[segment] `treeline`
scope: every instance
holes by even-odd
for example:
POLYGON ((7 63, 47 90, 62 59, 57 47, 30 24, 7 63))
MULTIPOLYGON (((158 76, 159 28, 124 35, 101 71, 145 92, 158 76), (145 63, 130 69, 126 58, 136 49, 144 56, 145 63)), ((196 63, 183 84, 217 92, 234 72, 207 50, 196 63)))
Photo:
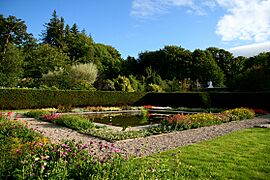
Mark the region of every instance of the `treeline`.
POLYGON ((197 90, 206 87, 209 81, 213 82, 214 87, 227 87, 239 90, 266 90, 270 89, 270 52, 262 53, 256 56, 250 58, 240 57, 235 57, 228 51, 214 47, 210 47, 205 50, 196 49, 192 52, 179 46, 166 46, 162 49, 154 51, 148 51, 140 53, 137 59, 133 57, 122 58, 120 53, 112 46, 96 43, 91 36, 87 34, 85 30, 79 30, 77 24, 70 25, 66 24, 63 17, 58 17, 55 10, 50 21, 44 25, 44 29, 39 40, 35 39, 32 34, 27 33, 27 27, 23 21, 13 16, 5 17, 0 14, 0 40, 1 44, 0 59, 0 87, 18 87, 48 89, 101 90, 139 92, 170 92, 192 90, 197 90))

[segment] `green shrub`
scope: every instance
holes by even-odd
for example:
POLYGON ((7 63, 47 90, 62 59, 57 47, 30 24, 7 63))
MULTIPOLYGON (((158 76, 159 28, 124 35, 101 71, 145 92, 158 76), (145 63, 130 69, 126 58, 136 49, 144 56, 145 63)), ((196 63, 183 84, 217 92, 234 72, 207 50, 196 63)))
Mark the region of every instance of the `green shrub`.
POLYGON ((225 122, 241 120, 246 119, 250 119, 255 117, 255 115, 254 111, 246 108, 235 108, 237 109, 228 110, 217 114, 205 113, 189 115, 180 115, 180 114, 168 117, 165 119, 166 123, 165 122, 164 126, 168 126, 167 129, 176 130, 182 130, 186 129, 195 128, 206 126, 223 123, 225 122))
POLYGON ((229 110, 223 112, 226 114, 230 114, 232 118, 233 119, 240 120, 247 119, 251 119, 255 117, 255 112, 253 110, 245 108, 235 108, 237 109, 233 109, 229 110), (237 117, 234 117, 235 116, 237 117))
POLYGON ((24 114, 25 116, 33 118, 38 118, 42 116, 50 114, 51 113, 47 110, 41 110, 37 109, 39 110, 32 110, 24 114))
POLYGON ((61 113, 70 112, 71 112, 73 108, 72 105, 61 105, 57 106, 57 112, 61 113))
POLYGON ((82 130, 91 129, 95 127, 95 125, 87 119, 77 115, 64 115, 52 120, 57 124, 62 125, 75 130, 82 130))

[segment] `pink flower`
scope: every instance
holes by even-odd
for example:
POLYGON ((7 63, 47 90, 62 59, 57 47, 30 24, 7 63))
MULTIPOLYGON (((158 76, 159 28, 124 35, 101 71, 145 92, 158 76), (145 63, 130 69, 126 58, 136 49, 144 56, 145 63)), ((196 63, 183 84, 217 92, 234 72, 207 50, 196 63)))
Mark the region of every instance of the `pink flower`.
POLYGON ((120 149, 116 148, 114 148, 114 151, 117 153, 121 152, 120 151, 120 149))

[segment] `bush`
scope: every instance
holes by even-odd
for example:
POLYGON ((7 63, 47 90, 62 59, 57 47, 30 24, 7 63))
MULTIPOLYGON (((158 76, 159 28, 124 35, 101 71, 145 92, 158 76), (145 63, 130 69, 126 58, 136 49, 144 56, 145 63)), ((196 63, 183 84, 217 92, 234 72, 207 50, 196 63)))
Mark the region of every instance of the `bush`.
POLYGON ((42 78, 43 84, 43 86, 54 86, 60 89, 70 89, 91 90, 95 90, 92 86, 96 79, 98 71, 96 67, 97 66, 92 63, 88 63, 90 64, 82 64, 74 65, 68 68, 64 69, 59 69, 55 71, 44 74, 42 78))
MULTIPOLYGON (((251 119, 255 117, 255 112, 253 110, 245 108, 235 108, 237 109, 228 110, 223 112, 223 113, 233 115, 231 116, 237 116, 235 117, 237 120, 250 119, 251 119)), ((231 118, 234 119, 233 117, 231 118)))
POLYGON ((90 129, 95 127, 95 125, 87 119, 80 116, 72 115, 64 115, 52 120, 57 124, 62 125, 75 130, 85 130, 90 129))
POLYGON ((217 114, 205 113, 189 115, 180 115, 180 114, 168 117, 164 120, 166 121, 164 125, 164 126, 168 126, 170 127, 166 129, 182 130, 185 129, 195 128, 212 125, 214 124, 218 124, 230 121, 234 121, 254 118, 255 114, 254 111, 246 108, 235 108, 237 109, 227 110, 225 111, 217 114))
POLYGON ((63 113, 67 112, 71 112, 73 108, 72 105, 59 105, 57 108, 57 112, 63 113))
POLYGON ((50 114, 51 113, 47 110, 32 110, 24 114, 25 116, 33 118, 38 118, 42 116, 50 114))

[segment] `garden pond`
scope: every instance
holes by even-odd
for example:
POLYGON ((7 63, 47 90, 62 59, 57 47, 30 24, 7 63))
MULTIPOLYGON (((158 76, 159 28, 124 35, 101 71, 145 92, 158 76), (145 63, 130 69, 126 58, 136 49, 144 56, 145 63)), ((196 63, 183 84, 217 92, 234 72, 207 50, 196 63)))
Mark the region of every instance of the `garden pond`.
POLYGON ((83 116, 86 117, 92 122, 121 127, 133 127, 142 126, 161 123, 160 122, 165 119, 164 118, 169 116, 173 114, 193 114, 202 113, 206 111, 206 110, 199 109, 201 110, 195 109, 182 109, 160 108, 153 108, 151 109, 139 111, 132 111, 117 113, 104 113, 88 114, 83 116))
POLYGON ((159 124, 162 118, 154 118, 148 116, 150 115, 147 114, 135 112, 135 113, 128 112, 130 113, 116 113, 110 114, 112 113, 104 114, 93 114, 83 115, 83 116, 88 118, 89 120, 93 122, 98 123, 115 126, 124 127, 132 127, 148 125, 153 124, 159 124))

